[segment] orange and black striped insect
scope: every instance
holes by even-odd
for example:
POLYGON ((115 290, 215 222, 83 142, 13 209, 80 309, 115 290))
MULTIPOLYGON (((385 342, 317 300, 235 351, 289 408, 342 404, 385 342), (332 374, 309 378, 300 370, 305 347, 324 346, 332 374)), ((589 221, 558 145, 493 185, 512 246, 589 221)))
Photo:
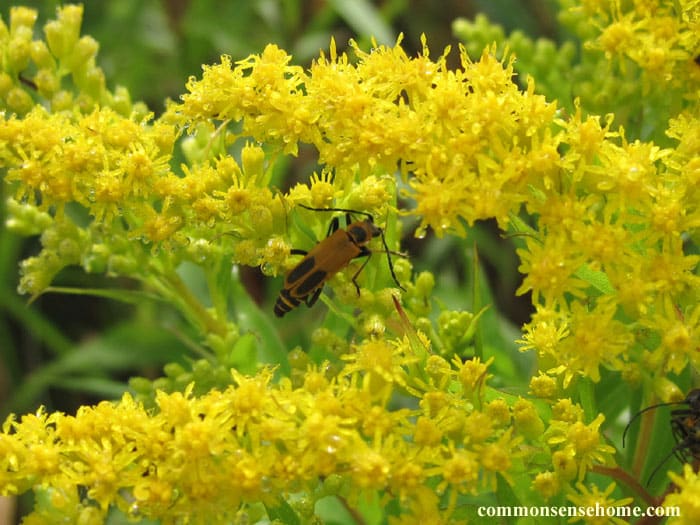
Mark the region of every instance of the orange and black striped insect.
POLYGON ((340 217, 334 217, 330 223, 326 238, 321 241, 309 251, 294 249, 290 253, 305 256, 286 276, 284 286, 279 295, 274 308, 275 315, 281 317, 303 302, 309 307, 313 306, 318 299, 326 281, 345 267, 355 258, 366 257, 360 268, 353 274, 352 280, 359 296, 360 292, 357 278, 367 264, 372 253, 367 245, 374 237, 381 237, 392 277, 400 289, 405 291, 396 278, 388 247, 385 239, 383 230, 375 225, 371 213, 339 208, 315 208, 299 205, 304 208, 312 211, 335 212, 342 212, 346 214, 346 228, 340 228, 340 217), (353 215, 361 215, 367 218, 360 220, 353 219, 353 215))
POLYGON ((647 486, 659 470, 671 456, 675 455, 682 463, 687 463, 700 460, 700 389, 692 389, 683 401, 657 404, 647 407, 637 412, 627 425, 623 433, 623 446, 628 429, 634 420, 643 413, 664 406, 686 405, 683 408, 678 408, 671 411, 671 428, 676 444, 654 469, 647 480, 647 486))

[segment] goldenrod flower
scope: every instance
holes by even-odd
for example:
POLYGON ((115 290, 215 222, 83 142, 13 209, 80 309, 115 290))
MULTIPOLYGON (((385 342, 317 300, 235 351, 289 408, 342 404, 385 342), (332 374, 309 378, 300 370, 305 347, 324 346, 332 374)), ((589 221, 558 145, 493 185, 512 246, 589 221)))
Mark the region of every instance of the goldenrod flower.
POLYGON ((700 478, 690 464, 684 465, 682 476, 669 471, 669 476, 674 483, 678 488, 678 490, 667 495, 664 500, 663 504, 665 508, 674 507, 678 509, 678 516, 669 520, 669 523, 676 525, 682 525, 696 523, 700 516, 700 478))
POLYGON ((610 484, 602 491, 595 485, 588 487, 580 483, 576 484, 577 493, 568 494, 567 498, 576 506, 585 509, 585 515, 575 517, 570 520, 572 523, 579 522, 583 522, 588 524, 601 525, 611 524, 623 525, 629 522, 628 520, 615 516, 611 511, 616 507, 621 507, 628 506, 633 500, 633 498, 614 499, 610 497, 616 488, 615 482, 610 484), (591 512, 587 509, 593 509, 591 512))
POLYGON ((578 481, 582 480, 587 470, 594 464, 604 464, 610 461, 616 449, 602 442, 602 438, 599 429, 605 417, 600 413, 589 425, 579 421, 572 422, 563 420, 559 421, 554 420, 547 430, 547 442, 551 445, 557 447, 563 447, 561 451, 565 455, 557 457, 561 466, 566 465, 563 469, 567 474, 567 478, 572 472, 572 468, 575 463, 578 481))

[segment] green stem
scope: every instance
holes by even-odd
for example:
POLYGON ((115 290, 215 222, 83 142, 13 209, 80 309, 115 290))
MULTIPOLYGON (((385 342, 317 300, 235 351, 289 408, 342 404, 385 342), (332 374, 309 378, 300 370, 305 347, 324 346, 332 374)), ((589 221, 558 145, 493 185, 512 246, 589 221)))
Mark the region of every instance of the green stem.
POLYGON ((196 298, 178 275, 173 272, 165 272, 157 279, 148 281, 152 284, 156 283, 159 290, 164 296, 173 299, 185 316, 204 334, 213 333, 225 338, 227 330, 226 324, 221 322, 209 313, 205 307, 196 298))
POLYGON ((654 428, 654 420, 656 416, 656 410, 655 413, 648 412, 641 415, 640 429, 633 457, 632 471, 638 475, 642 473, 647 456, 647 453, 650 449, 650 445, 654 428))
MULTIPOLYGON (((474 254, 474 258, 472 279, 473 283, 472 294, 472 311, 480 311, 482 307, 482 299, 480 285, 479 255, 476 243, 474 243, 473 250, 474 254)), ((484 344, 484 337, 481 323, 477 323, 474 333, 474 347, 475 357, 484 362, 484 354, 483 350, 484 344)))

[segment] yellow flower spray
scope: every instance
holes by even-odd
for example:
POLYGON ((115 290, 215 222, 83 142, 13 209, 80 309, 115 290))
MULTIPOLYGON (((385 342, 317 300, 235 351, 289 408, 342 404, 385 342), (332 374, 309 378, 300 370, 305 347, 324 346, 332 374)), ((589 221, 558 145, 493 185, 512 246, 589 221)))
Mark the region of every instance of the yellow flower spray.
MULTIPOLYGON (((69 414, 43 411, 7 419, 0 434, 0 491, 6 495, 35 491, 35 507, 25 523, 101 523, 111 512, 169 523, 317 522, 331 500, 358 522, 455 523, 474 519, 476 501, 529 505, 598 503, 613 508, 629 503, 627 488, 588 477, 595 470, 639 491, 635 473, 614 465, 622 405, 607 407, 595 390, 615 384, 644 391, 644 401, 682 399, 700 347, 696 242, 699 217, 700 142, 697 89, 698 5, 689 1, 624 4, 563 1, 562 18, 584 35, 583 61, 574 67, 569 48, 534 44, 518 33, 503 39, 505 46, 484 42, 476 56, 460 45, 458 68, 447 67, 448 49, 434 60, 425 41, 417 57, 408 56, 400 44, 364 51, 352 43, 353 59, 331 44, 307 70, 294 64, 291 56, 275 45, 236 63, 228 55, 186 83, 187 92, 156 118, 122 88, 110 91, 96 62, 97 42, 80 34, 82 8, 65 5, 44 28, 45 39, 33 40, 36 11, 13 7, 8 25, 0 21, 0 108, 0 164, 7 193, 7 228, 24 235, 40 235, 41 251, 21 262, 19 292, 34 297, 51 290, 55 275, 68 266, 139 282, 140 290, 103 290, 104 295, 131 301, 162 301, 179 312, 204 359, 186 365, 171 363, 160 380, 132 379, 132 394, 69 414), (382 254, 359 275, 360 295, 351 281, 361 262, 329 279, 328 318, 311 333, 312 353, 285 343, 272 318, 271 303, 260 311, 240 284, 238 268, 256 265, 268 277, 282 276, 298 262, 290 252, 323 239, 332 215, 300 207, 356 209, 373 215, 393 250, 399 249, 400 215, 416 218, 416 236, 465 237, 477 221, 492 219, 517 238, 523 293, 531 292, 535 312, 517 343, 537 360, 527 392, 510 393, 507 371, 514 357, 494 343, 483 344, 481 298, 453 311, 433 297, 438 275, 413 272, 410 259, 396 258, 394 266, 405 293, 396 288, 382 254), (569 86, 566 79, 606 66, 615 76, 638 72, 638 83, 622 79, 618 94, 636 90, 648 98, 651 132, 630 134, 628 114, 645 102, 640 95, 629 107, 615 97, 591 99, 595 85, 569 86), (320 167, 309 179, 281 191, 276 168, 304 149, 312 151, 320 167), (539 83, 536 57, 557 56, 550 81, 539 83), (191 289, 182 271, 196 267, 204 289, 191 289), (673 104, 655 109, 663 89, 679 94, 673 104)), ((697 482, 689 467, 672 478, 682 491, 667 498, 685 509, 697 482)), ((454 23, 461 35, 494 34, 485 18, 454 23)), ((649 442, 648 425, 636 441, 649 442)))

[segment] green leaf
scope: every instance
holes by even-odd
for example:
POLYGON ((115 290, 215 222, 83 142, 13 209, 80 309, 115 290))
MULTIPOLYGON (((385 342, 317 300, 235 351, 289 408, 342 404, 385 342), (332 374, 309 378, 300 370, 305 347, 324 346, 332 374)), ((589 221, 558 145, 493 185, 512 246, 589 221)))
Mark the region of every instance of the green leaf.
POLYGON ((265 507, 269 518, 274 521, 277 520, 287 525, 300 525, 301 523, 300 518, 294 510, 285 499, 280 497, 276 502, 274 506, 265 503, 265 507))
POLYGON ((249 332, 242 335, 234 345, 230 353, 226 364, 245 374, 255 374, 257 367, 257 350, 260 344, 255 334, 249 332))
POLYGON ((102 399, 117 399, 126 391, 128 387, 125 383, 101 377, 66 377, 55 379, 51 382, 53 386, 64 389, 91 394, 102 399))
POLYGON ((67 287, 63 287, 49 286, 43 293, 56 293, 91 296, 105 298, 132 304, 140 304, 144 299, 148 299, 156 301, 163 301, 162 297, 139 290, 111 289, 85 288, 67 287))
MULTIPOLYGON (((258 341, 258 347, 257 358, 259 362, 268 363, 279 365, 282 373, 288 375, 291 371, 287 357, 287 350, 269 313, 262 312, 258 305, 254 302, 236 274, 231 279, 231 297, 235 310, 235 319, 241 329, 241 333, 248 331, 255 335, 258 341)), ((234 268, 234 274, 238 269, 234 268)))
POLYGON ((14 392, 7 404, 7 411, 21 412, 33 409, 39 396, 50 386, 63 386, 73 390, 95 391, 100 390, 120 394, 115 383, 109 383, 99 374, 130 370, 157 365, 176 360, 188 352, 182 343, 168 331, 141 322, 129 322, 115 326, 100 337, 96 337, 72 348, 59 358, 32 372, 14 392))
POLYGON ((588 265, 584 264, 575 272, 576 276, 590 284, 594 288, 604 294, 614 294, 615 290, 611 284, 606 274, 603 272, 591 269, 588 265))
POLYGON ((374 5, 366 0, 329 0, 329 3, 332 7, 345 21, 348 25, 360 35, 373 36, 376 40, 378 44, 393 45, 396 41, 396 36, 391 28, 382 18, 379 12, 374 5))
POLYGON ((587 419, 589 421, 595 418, 598 414, 595 401, 594 386, 591 380, 587 378, 579 380, 578 391, 580 401, 587 419))

